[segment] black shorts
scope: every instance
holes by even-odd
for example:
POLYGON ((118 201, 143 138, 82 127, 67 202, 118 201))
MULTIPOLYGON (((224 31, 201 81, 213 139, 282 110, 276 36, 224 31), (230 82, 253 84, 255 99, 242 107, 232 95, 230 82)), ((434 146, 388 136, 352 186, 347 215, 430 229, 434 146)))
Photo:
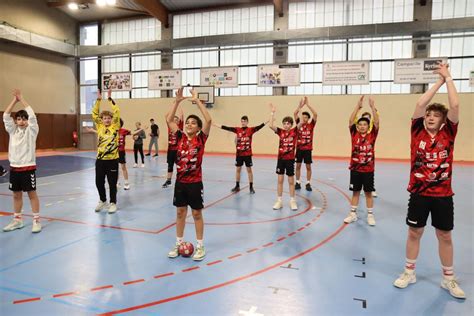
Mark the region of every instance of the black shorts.
POLYGON ((192 209, 197 210, 203 209, 203 182, 191 183, 183 183, 176 181, 174 191, 173 205, 177 207, 190 206, 192 209))
POLYGON ((278 159, 277 163, 276 172, 276 173, 280 175, 284 175, 286 173, 287 176, 294 176, 294 169, 295 171, 294 164, 294 160, 288 160, 278 159))
POLYGON ((20 171, 10 170, 10 179, 9 190, 16 192, 21 191, 25 192, 32 191, 36 191, 36 177, 35 170, 20 171))
POLYGON ((301 163, 303 162, 306 164, 311 164, 312 162, 312 151, 310 150, 297 150, 296 153, 296 161, 297 163, 301 163))
POLYGON ((118 160, 119 164, 126 164, 126 152, 124 151, 119 151, 119 158, 118 160))
POLYGON ((454 212, 453 197, 441 197, 423 196, 415 194, 410 194, 408 205, 408 210, 406 220, 406 224, 411 227, 421 228, 425 226, 429 215, 431 212, 431 223, 433 227, 445 231, 451 231, 454 226, 454 212))
POLYGON ((168 172, 173 172, 174 165, 177 157, 177 150, 168 150, 167 155, 168 172))
POLYGON ((248 167, 253 167, 252 156, 236 156, 236 161, 235 166, 237 167, 241 167, 245 162, 245 166, 248 167))
POLYGON ((374 172, 360 172, 352 170, 351 169, 350 176, 350 188, 348 188, 352 191, 361 191, 363 188, 364 192, 371 192, 375 191, 374 186, 374 172))

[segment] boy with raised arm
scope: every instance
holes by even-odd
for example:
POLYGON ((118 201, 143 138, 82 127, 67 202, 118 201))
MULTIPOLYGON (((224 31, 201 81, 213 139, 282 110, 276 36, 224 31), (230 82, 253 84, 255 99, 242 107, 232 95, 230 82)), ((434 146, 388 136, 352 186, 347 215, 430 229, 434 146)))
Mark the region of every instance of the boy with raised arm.
POLYGON ((177 171, 173 202, 177 209, 176 228, 176 242, 173 248, 168 254, 168 258, 176 258, 179 254, 178 250, 179 246, 183 241, 188 206, 191 208, 196 230, 197 246, 196 250, 192 258, 196 261, 202 261, 206 254, 203 241, 204 227, 204 222, 202 214, 203 202, 202 163, 205 146, 210 130, 212 121, 210 116, 207 110, 201 101, 197 98, 197 92, 193 88, 191 91, 192 96, 190 100, 197 105, 204 118, 203 122, 200 117, 193 115, 189 115, 186 120, 184 131, 180 130, 178 125, 175 121, 176 110, 181 102, 187 98, 183 96, 183 88, 179 88, 177 93, 175 101, 167 117, 168 125, 172 133, 175 133, 177 138, 177 155, 176 159, 177 171))
POLYGON ((358 218, 356 213, 359 202, 360 193, 362 189, 364 190, 368 215, 367 216, 367 221, 370 226, 375 226, 375 219, 373 213, 373 198, 371 193, 374 189, 375 150, 375 145, 379 129, 379 117, 375 107, 375 103, 373 99, 369 97, 369 104, 372 110, 373 118, 373 129, 369 132, 370 119, 363 117, 359 118, 356 125, 354 122, 356 115, 363 105, 364 96, 361 96, 356 106, 349 119, 349 126, 352 145, 350 167, 350 189, 353 193, 351 203, 351 209, 349 214, 344 220, 345 224, 355 222, 358 218))
POLYGON ((9 147, 8 156, 10 164, 10 183, 9 188, 13 193, 13 198, 14 214, 13 219, 8 225, 3 228, 3 232, 8 232, 25 227, 22 218, 23 196, 23 192, 27 192, 33 212, 33 216, 32 233, 39 233, 42 229, 39 211, 40 209, 38 196, 36 192, 36 157, 35 153, 36 147, 36 141, 39 131, 36 115, 31 106, 24 100, 20 90, 16 89, 13 92, 13 99, 4 111, 3 118, 5 129, 9 135, 9 147), (11 116, 11 112, 18 101, 24 106, 24 110, 20 110, 15 113, 15 120, 11 116))
POLYGON ((92 111, 92 117, 96 127, 98 142, 96 165, 96 186, 99 194, 100 200, 95 208, 95 212, 100 212, 106 206, 107 202, 105 183, 106 178, 109 185, 110 193, 110 203, 108 213, 111 214, 117 212, 117 190, 119 154, 118 152, 119 142, 120 118, 120 111, 118 106, 111 97, 112 90, 110 88, 107 95, 108 97, 108 102, 112 109, 112 112, 108 111, 104 111, 100 112, 100 104, 102 100, 101 90, 98 90, 98 96, 92 111))
POLYGON ((451 184, 454 144, 457 133, 459 118, 459 101, 457 92, 447 64, 440 64, 435 72, 440 75, 439 80, 427 91, 421 96, 416 105, 411 124, 411 168, 408 189, 410 193, 406 222, 408 226, 408 236, 406 244, 406 261, 404 271, 394 283, 397 288, 405 288, 416 281, 415 267, 420 247, 420 241, 428 218, 431 213, 431 224, 435 227, 442 270, 441 287, 447 290, 455 298, 465 299, 466 295, 459 285, 454 275, 453 260, 453 246, 451 232, 454 226, 454 216, 453 193, 451 184), (444 83, 447 87, 449 104, 449 110, 441 103, 430 103, 435 94, 444 83))
MULTIPOLYGON (((173 133, 169 126, 167 122, 168 128, 168 138, 167 159, 167 163, 168 167, 167 172, 167 178, 165 182, 161 187, 166 188, 172 184, 171 180, 176 159, 177 153, 177 142, 176 132, 173 133)), ((178 126, 178 129, 182 131, 184 127, 184 116, 183 112, 181 108, 179 108, 180 116, 175 115, 173 119, 174 123, 178 126)), ((168 119, 169 113, 166 114, 166 120, 168 119)))
POLYGON ((244 163, 246 167, 249 181, 250 193, 254 195, 255 191, 253 185, 253 175, 252 168, 253 164, 252 159, 252 142, 253 134, 263 128, 268 121, 254 127, 248 127, 248 116, 245 115, 241 117, 241 127, 229 127, 227 126, 214 124, 215 126, 224 130, 232 132, 236 134, 236 185, 231 191, 236 192, 240 191, 240 183, 241 169, 244 163))
MULTIPOLYGON (((276 109, 274 105, 270 103, 270 108, 271 110, 269 127, 279 136, 279 145, 278 158, 276 172, 278 176, 277 193, 277 200, 272 208, 275 210, 281 209, 283 206, 282 200, 284 176, 286 172, 288 180, 290 195, 290 209, 295 212, 298 208, 295 197, 294 173, 295 155, 296 144, 298 135, 298 126, 293 127, 293 118, 289 116, 284 117, 282 121, 283 128, 275 127, 274 122, 274 116, 276 109)), ((302 108, 303 99, 299 104, 302 108)))
POLYGON ((317 120, 317 113, 313 107, 309 104, 308 97, 304 97, 304 102, 303 106, 306 105, 312 113, 313 117, 312 119, 310 113, 306 111, 302 113, 301 120, 298 115, 302 108, 303 107, 298 106, 294 113, 295 121, 297 125, 301 121, 301 126, 300 124, 297 142, 296 155, 296 180, 295 189, 297 190, 301 189, 301 166, 303 162, 305 163, 307 175, 307 181, 305 187, 307 191, 312 191, 311 182, 312 171, 311 167, 312 161, 313 140, 314 130, 317 120))

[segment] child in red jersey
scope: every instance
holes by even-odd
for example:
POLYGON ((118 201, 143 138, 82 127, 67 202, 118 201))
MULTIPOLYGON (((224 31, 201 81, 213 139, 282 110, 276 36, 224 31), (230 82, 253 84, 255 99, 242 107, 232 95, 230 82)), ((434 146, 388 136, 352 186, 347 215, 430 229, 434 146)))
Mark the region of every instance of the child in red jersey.
POLYGON ((236 134, 236 141, 235 139, 236 147, 236 186, 230 191, 235 192, 240 191, 240 179, 241 169, 244 163, 246 167, 248 175, 250 189, 250 193, 254 195, 255 191, 253 185, 253 175, 252 168, 253 164, 252 159, 252 142, 253 134, 263 128, 268 121, 257 126, 253 127, 248 127, 248 116, 245 115, 241 117, 241 127, 229 127, 227 126, 214 124, 216 127, 232 132, 236 134))
MULTIPOLYGON (((119 152, 119 164, 121 168, 124 180, 124 190, 129 190, 130 188, 129 182, 128 179, 128 172, 126 164, 126 159, 125 142, 126 136, 131 135, 131 131, 124 128, 123 127, 124 123, 122 119, 120 119, 119 140, 118 150, 119 152)), ((116 185, 120 187, 120 184, 116 185)))
POLYGON ((451 185, 454 144, 458 128, 459 114, 459 101, 457 92, 447 64, 440 64, 434 72, 440 75, 439 80, 426 92, 421 96, 416 105, 411 124, 411 169, 408 190, 410 194, 406 223, 409 227, 406 248, 406 259, 405 270, 393 284, 399 288, 404 288, 411 284, 416 282, 415 265, 419 253, 420 241, 429 215, 431 212, 431 222, 436 230, 443 275, 441 283, 441 287, 447 290, 454 297, 462 299, 466 298, 464 291, 460 288, 454 275, 453 266, 453 247, 451 233, 454 226, 454 218, 453 193, 451 185), (449 103, 449 111, 443 104, 435 103, 429 104, 440 87, 446 83, 449 103))
POLYGON ((301 189, 301 183, 300 179, 301 175, 301 164, 304 162, 306 166, 307 176, 307 181, 305 187, 307 191, 312 191, 311 182, 310 184, 312 173, 311 165, 312 163, 312 158, 313 140, 314 130, 317 120, 317 113, 314 108, 310 105, 307 97, 304 97, 304 101, 303 106, 306 105, 313 115, 313 119, 308 111, 303 112, 301 119, 297 116, 302 109, 302 106, 298 106, 294 113, 294 117, 297 124, 301 121, 302 123, 299 129, 296 152, 296 180, 295 189, 297 190, 301 189))
POLYGON ((190 100, 196 103, 204 118, 204 123, 197 115, 189 115, 186 120, 184 131, 179 130, 178 124, 174 120, 175 114, 178 107, 181 102, 187 98, 183 96, 183 88, 179 88, 177 93, 175 101, 167 117, 168 125, 172 132, 176 133, 177 141, 177 154, 176 158, 177 174, 175 186, 173 203, 177 208, 176 230, 177 236, 177 240, 175 245, 172 250, 168 253, 168 257, 174 258, 179 255, 178 249, 183 240, 185 224, 187 213, 188 205, 191 207, 195 225, 197 241, 197 247, 192 260, 199 261, 204 259, 206 253, 203 243, 204 223, 202 215, 203 203, 202 162, 205 146, 210 130, 212 121, 210 116, 204 105, 197 97, 197 91, 191 90, 192 96, 190 100))
MULTIPOLYGON (((168 123, 167 122, 168 128, 168 140, 167 159, 168 169, 167 178, 165 182, 161 187, 166 188, 172 184, 171 180, 174 166, 176 159, 177 151, 177 147, 178 141, 176 136, 176 132, 173 133, 168 123)), ((178 130, 183 130, 184 126, 184 116, 183 112, 181 108, 179 108, 180 113, 179 117, 175 115, 173 119, 174 123, 178 126, 178 130)), ((167 112, 166 119, 167 119, 169 115, 167 112)))
POLYGON ((364 95, 361 97, 349 119, 349 126, 351 137, 352 146, 350 166, 350 189, 353 193, 351 203, 351 210, 349 214, 344 220, 345 224, 354 222, 358 219, 356 211, 359 203, 360 192, 363 188, 365 195, 368 214, 367 221, 370 226, 375 226, 375 219, 373 213, 373 198, 371 193, 374 189, 375 148, 375 144, 379 129, 379 118, 377 110, 375 108, 375 103, 373 99, 369 97, 369 104, 372 110, 373 120, 373 128, 369 132, 370 119, 362 117, 357 120, 357 124, 354 124, 354 120, 358 112, 363 106, 364 95))
MULTIPOLYGON (((276 172, 278 175, 277 195, 277 200, 272 208, 276 210, 283 208, 282 198, 283 190, 284 174, 287 173, 290 195, 290 207, 292 211, 296 211, 298 208, 295 198, 294 173, 295 155, 296 144, 298 135, 298 126, 293 127, 293 118, 289 116, 283 118, 282 122, 283 128, 274 127, 274 116, 276 109, 271 103, 270 105, 271 111, 269 127, 280 137, 279 146, 278 158, 276 172)), ((300 105, 304 102, 301 100, 300 105)))

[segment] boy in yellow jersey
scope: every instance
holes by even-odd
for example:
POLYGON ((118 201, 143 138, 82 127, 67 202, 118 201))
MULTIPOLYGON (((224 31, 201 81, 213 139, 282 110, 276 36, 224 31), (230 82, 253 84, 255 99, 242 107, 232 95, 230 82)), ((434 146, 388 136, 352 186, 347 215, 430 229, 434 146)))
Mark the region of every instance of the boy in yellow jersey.
POLYGON ((106 205, 107 200, 105 186, 105 178, 107 178, 110 190, 110 205, 108 211, 109 215, 117 211, 116 203, 118 172, 118 161, 119 155, 118 151, 120 123, 120 112, 119 108, 111 97, 111 89, 109 89, 107 95, 109 104, 112 108, 112 112, 108 111, 104 111, 100 112, 100 104, 102 100, 101 91, 98 89, 98 96, 95 104, 92 110, 92 117, 96 127, 98 140, 98 144, 96 166, 96 185, 100 198, 99 202, 95 209, 96 212, 100 212, 106 205))

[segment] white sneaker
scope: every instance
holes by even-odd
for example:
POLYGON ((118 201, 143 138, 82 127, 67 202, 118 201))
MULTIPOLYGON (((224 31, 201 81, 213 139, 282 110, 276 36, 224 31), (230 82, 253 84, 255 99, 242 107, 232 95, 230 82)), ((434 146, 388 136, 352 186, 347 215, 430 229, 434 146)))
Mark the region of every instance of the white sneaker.
POLYGON ((129 190, 130 188, 130 184, 129 183, 125 183, 124 186, 124 190, 129 190))
POLYGON ((273 206, 273 209, 276 210, 282 209, 283 206, 282 201, 283 200, 278 199, 273 206))
POLYGON ((369 213, 367 217, 367 219, 368 225, 373 226, 375 226, 376 222, 375 221, 374 215, 371 213, 369 213))
POLYGON ((115 203, 110 203, 109 210, 108 208, 108 213, 111 214, 115 213, 117 211, 117 207, 115 203))
POLYGON ((199 261, 203 260, 206 254, 204 246, 200 246, 202 247, 197 247, 197 248, 192 258, 195 261, 199 261))
POLYGON ((357 218, 357 213, 352 211, 351 211, 348 216, 344 219, 344 223, 348 223, 347 224, 357 221, 358 217, 357 218))
POLYGON ((372 197, 376 198, 377 196, 377 195, 376 191, 372 191, 372 197))
POLYGON ((296 211, 298 210, 298 206, 296 202, 296 200, 292 199, 290 201, 290 208, 292 211, 296 211))
POLYGON ((170 252, 169 250, 168 257, 171 258, 175 258, 179 256, 179 252, 178 250, 180 243, 176 242, 172 250, 170 252))
POLYGON ((140 166, 142 168, 146 167, 144 166, 146 165, 142 163, 140 166))
POLYGON ((102 201, 99 201, 95 209, 95 212, 99 212, 105 207, 107 203, 102 201))
POLYGON ((416 275, 415 271, 411 271, 407 269, 405 269, 405 270, 399 277, 399 278, 394 281, 393 285, 398 288, 405 288, 410 284, 416 283, 416 275))
POLYGON ((33 220, 32 231, 32 233, 37 233, 41 232, 42 228, 42 226, 39 220, 33 220))
POLYGON ((441 287, 444 289, 448 290, 451 296, 456 297, 454 298, 465 299, 466 297, 465 292, 461 289, 458 283, 455 279, 450 280, 443 277, 442 281, 441 282, 441 287))
POLYGON ((8 225, 3 228, 4 233, 5 232, 9 232, 14 230, 23 228, 24 226, 23 221, 20 219, 13 219, 8 225))
POLYGON ((133 168, 137 168, 138 166, 138 164, 136 162, 133 166, 133 168))

